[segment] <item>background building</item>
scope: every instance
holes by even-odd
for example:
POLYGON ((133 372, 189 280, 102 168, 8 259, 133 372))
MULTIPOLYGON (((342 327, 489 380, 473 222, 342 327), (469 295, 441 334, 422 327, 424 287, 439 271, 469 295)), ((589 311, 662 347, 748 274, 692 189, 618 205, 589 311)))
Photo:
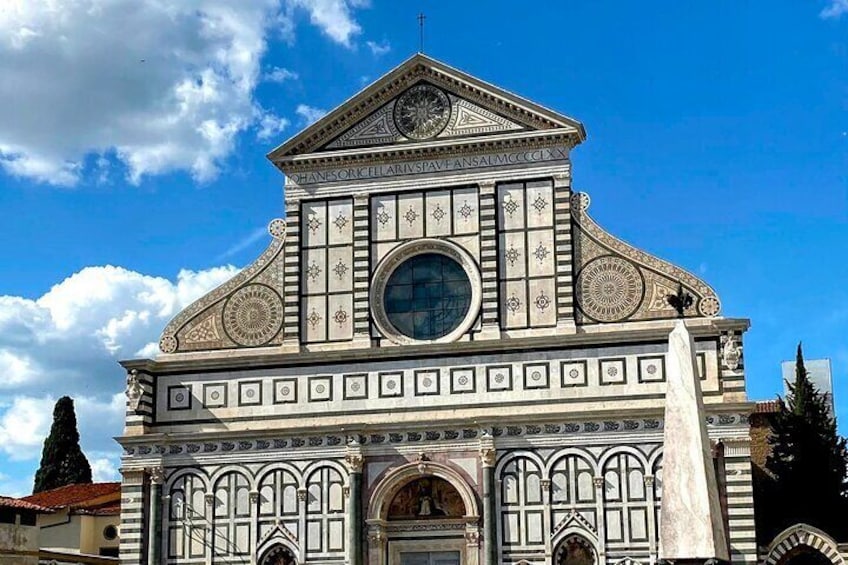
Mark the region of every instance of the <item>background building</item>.
POLYGON ((93 556, 118 557, 120 534, 120 483, 108 482, 104 483, 76 484, 45 491, 26 497, 20 500, 46 508, 48 512, 39 514, 37 524, 39 531, 39 549, 45 552, 63 554, 66 560, 75 560, 78 555, 93 556))
MULTIPOLYGON (((824 396, 831 416, 835 416, 835 411, 833 395, 833 385, 830 359, 805 360, 804 363, 810 380, 813 384, 824 396)), ((784 361, 780 364, 785 395, 789 393, 788 383, 794 383, 796 362, 794 361, 784 361)))

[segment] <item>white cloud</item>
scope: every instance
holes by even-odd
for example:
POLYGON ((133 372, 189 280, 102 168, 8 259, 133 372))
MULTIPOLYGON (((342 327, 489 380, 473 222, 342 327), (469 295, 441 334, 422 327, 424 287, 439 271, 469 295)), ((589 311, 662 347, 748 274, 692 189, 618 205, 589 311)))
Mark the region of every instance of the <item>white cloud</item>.
POLYGON ((380 56, 387 53, 392 49, 389 43, 386 39, 380 43, 375 42, 370 40, 365 42, 367 46, 375 56, 380 56))
POLYGON ((333 40, 348 47, 352 47, 352 38, 361 33, 361 28, 353 18, 352 13, 354 9, 368 6, 369 2, 365 0, 291 0, 290 5, 303 8, 309 12, 311 23, 317 26, 329 37, 333 40))
POLYGON ((92 478, 94 482, 103 482, 120 480, 117 468, 115 462, 115 458, 106 457, 88 458, 92 471, 92 478))
POLYGON ((321 118, 326 114, 326 110, 309 106, 304 104, 299 104, 295 111, 301 118, 304 125, 309 125, 315 122, 321 118))
POLYGON ((230 247, 217 258, 216 261, 220 261, 228 258, 246 249, 259 241, 268 237, 268 230, 266 226, 261 226, 256 228, 230 247))
POLYGON ((820 12, 820 17, 824 19, 838 19, 844 14, 848 13, 848 0, 830 0, 830 4, 820 12))
POLYGON ((237 136, 263 120, 254 96, 269 29, 275 25, 293 32, 293 19, 298 9, 307 11, 310 21, 336 42, 349 48, 360 29, 352 12, 365 4, 360 1, 326 0, 185 0, 178 2, 139 2, 132 0, 5 0, 0 16, 0 135, 0 166, 9 174, 55 185, 73 185, 88 174, 101 172, 86 158, 110 152, 126 168, 129 180, 138 184, 144 176, 187 169, 198 182, 213 179, 234 148, 237 136))
POLYGON ((264 141, 268 140, 284 131, 290 124, 289 120, 285 118, 277 116, 271 112, 266 112, 261 116, 259 123, 258 130, 256 135, 257 139, 264 141))
POLYGON ((290 80, 296 80, 300 77, 297 73, 285 68, 277 67, 273 67, 272 69, 265 73, 263 79, 269 82, 281 83, 290 80))
MULTIPOLYGON (((159 333, 171 317, 205 292, 232 277, 238 271, 234 266, 220 267, 197 272, 182 270, 174 282, 160 277, 153 277, 118 267, 86 267, 63 281, 36 300, 12 296, 0 296, 0 371, 13 377, 0 379, 0 393, 42 397, 57 394, 91 394, 92 389, 113 392, 123 389, 123 377, 115 362, 117 358, 133 357, 158 340, 159 333)), ((0 402, 9 399, 0 395, 0 402)))
POLYGON ((74 399, 82 446, 90 461, 96 480, 115 480, 120 453, 113 437, 121 433, 125 409, 125 374, 116 361, 121 358, 156 355, 159 334, 169 319, 197 298, 235 275, 238 270, 230 265, 201 271, 181 270, 174 280, 150 276, 114 266, 87 267, 57 284, 37 300, 0 295, 0 466, 9 477, 0 477, 0 493, 22 494, 31 488, 33 472, 52 421, 52 410, 58 397, 66 394, 74 399))

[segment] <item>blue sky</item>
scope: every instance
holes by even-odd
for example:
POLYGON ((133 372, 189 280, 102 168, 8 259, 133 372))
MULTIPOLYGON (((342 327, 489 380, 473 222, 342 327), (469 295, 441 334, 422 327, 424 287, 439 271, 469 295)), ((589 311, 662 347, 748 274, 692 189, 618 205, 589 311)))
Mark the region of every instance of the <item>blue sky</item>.
POLYGON ((750 398, 769 399, 781 390, 779 361, 791 358, 800 339, 809 358, 831 357, 842 432, 848 424, 848 251, 848 0, 789 2, 632 3, 556 2, 537 8, 503 1, 469 2, 330 0, 193 0, 167 7, 125 0, 56 1, 50 11, 39 1, 9 0, 0 10, 0 178, 0 360, 0 493, 23 494, 29 490, 55 398, 66 393, 76 397, 84 446, 100 479, 116 478, 117 448, 110 438, 120 433, 124 375, 115 360, 153 353, 160 329, 179 309, 250 262, 268 242, 263 226, 282 213, 282 176, 263 158, 266 152, 415 52, 418 43, 417 12, 427 13, 425 52, 447 63, 584 122, 589 139, 573 152, 574 186, 592 196, 592 215, 613 234, 702 276, 719 292, 725 315, 752 319, 744 345, 750 398))

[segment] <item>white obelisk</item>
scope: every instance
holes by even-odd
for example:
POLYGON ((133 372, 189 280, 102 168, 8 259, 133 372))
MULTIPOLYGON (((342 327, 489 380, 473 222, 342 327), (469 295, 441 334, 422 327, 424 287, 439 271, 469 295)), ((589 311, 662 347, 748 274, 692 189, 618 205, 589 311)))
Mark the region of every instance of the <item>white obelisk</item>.
POLYGON ((683 321, 679 319, 669 336, 666 368, 667 382, 664 428, 664 448, 662 470, 662 494, 660 520, 659 559, 680 562, 717 560, 730 561, 710 446, 706 427, 704 406, 694 353, 694 342, 683 321))

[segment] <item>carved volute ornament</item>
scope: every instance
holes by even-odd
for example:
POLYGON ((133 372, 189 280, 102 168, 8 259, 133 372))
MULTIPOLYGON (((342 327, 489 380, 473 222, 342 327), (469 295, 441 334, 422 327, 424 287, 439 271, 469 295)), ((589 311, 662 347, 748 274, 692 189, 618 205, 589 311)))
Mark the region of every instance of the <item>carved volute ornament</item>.
POLYGON ((137 411, 143 394, 143 389, 139 379, 138 372, 136 369, 132 369, 127 376, 127 386, 125 394, 127 395, 129 409, 135 412, 137 411))
POLYGON ((722 348, 722 360, 729 370, 736 370, 738 369, 742 354, 740 349, 736 343, 735 334, 732 330, 722 336, 721 340, 723 345, 722 348))

